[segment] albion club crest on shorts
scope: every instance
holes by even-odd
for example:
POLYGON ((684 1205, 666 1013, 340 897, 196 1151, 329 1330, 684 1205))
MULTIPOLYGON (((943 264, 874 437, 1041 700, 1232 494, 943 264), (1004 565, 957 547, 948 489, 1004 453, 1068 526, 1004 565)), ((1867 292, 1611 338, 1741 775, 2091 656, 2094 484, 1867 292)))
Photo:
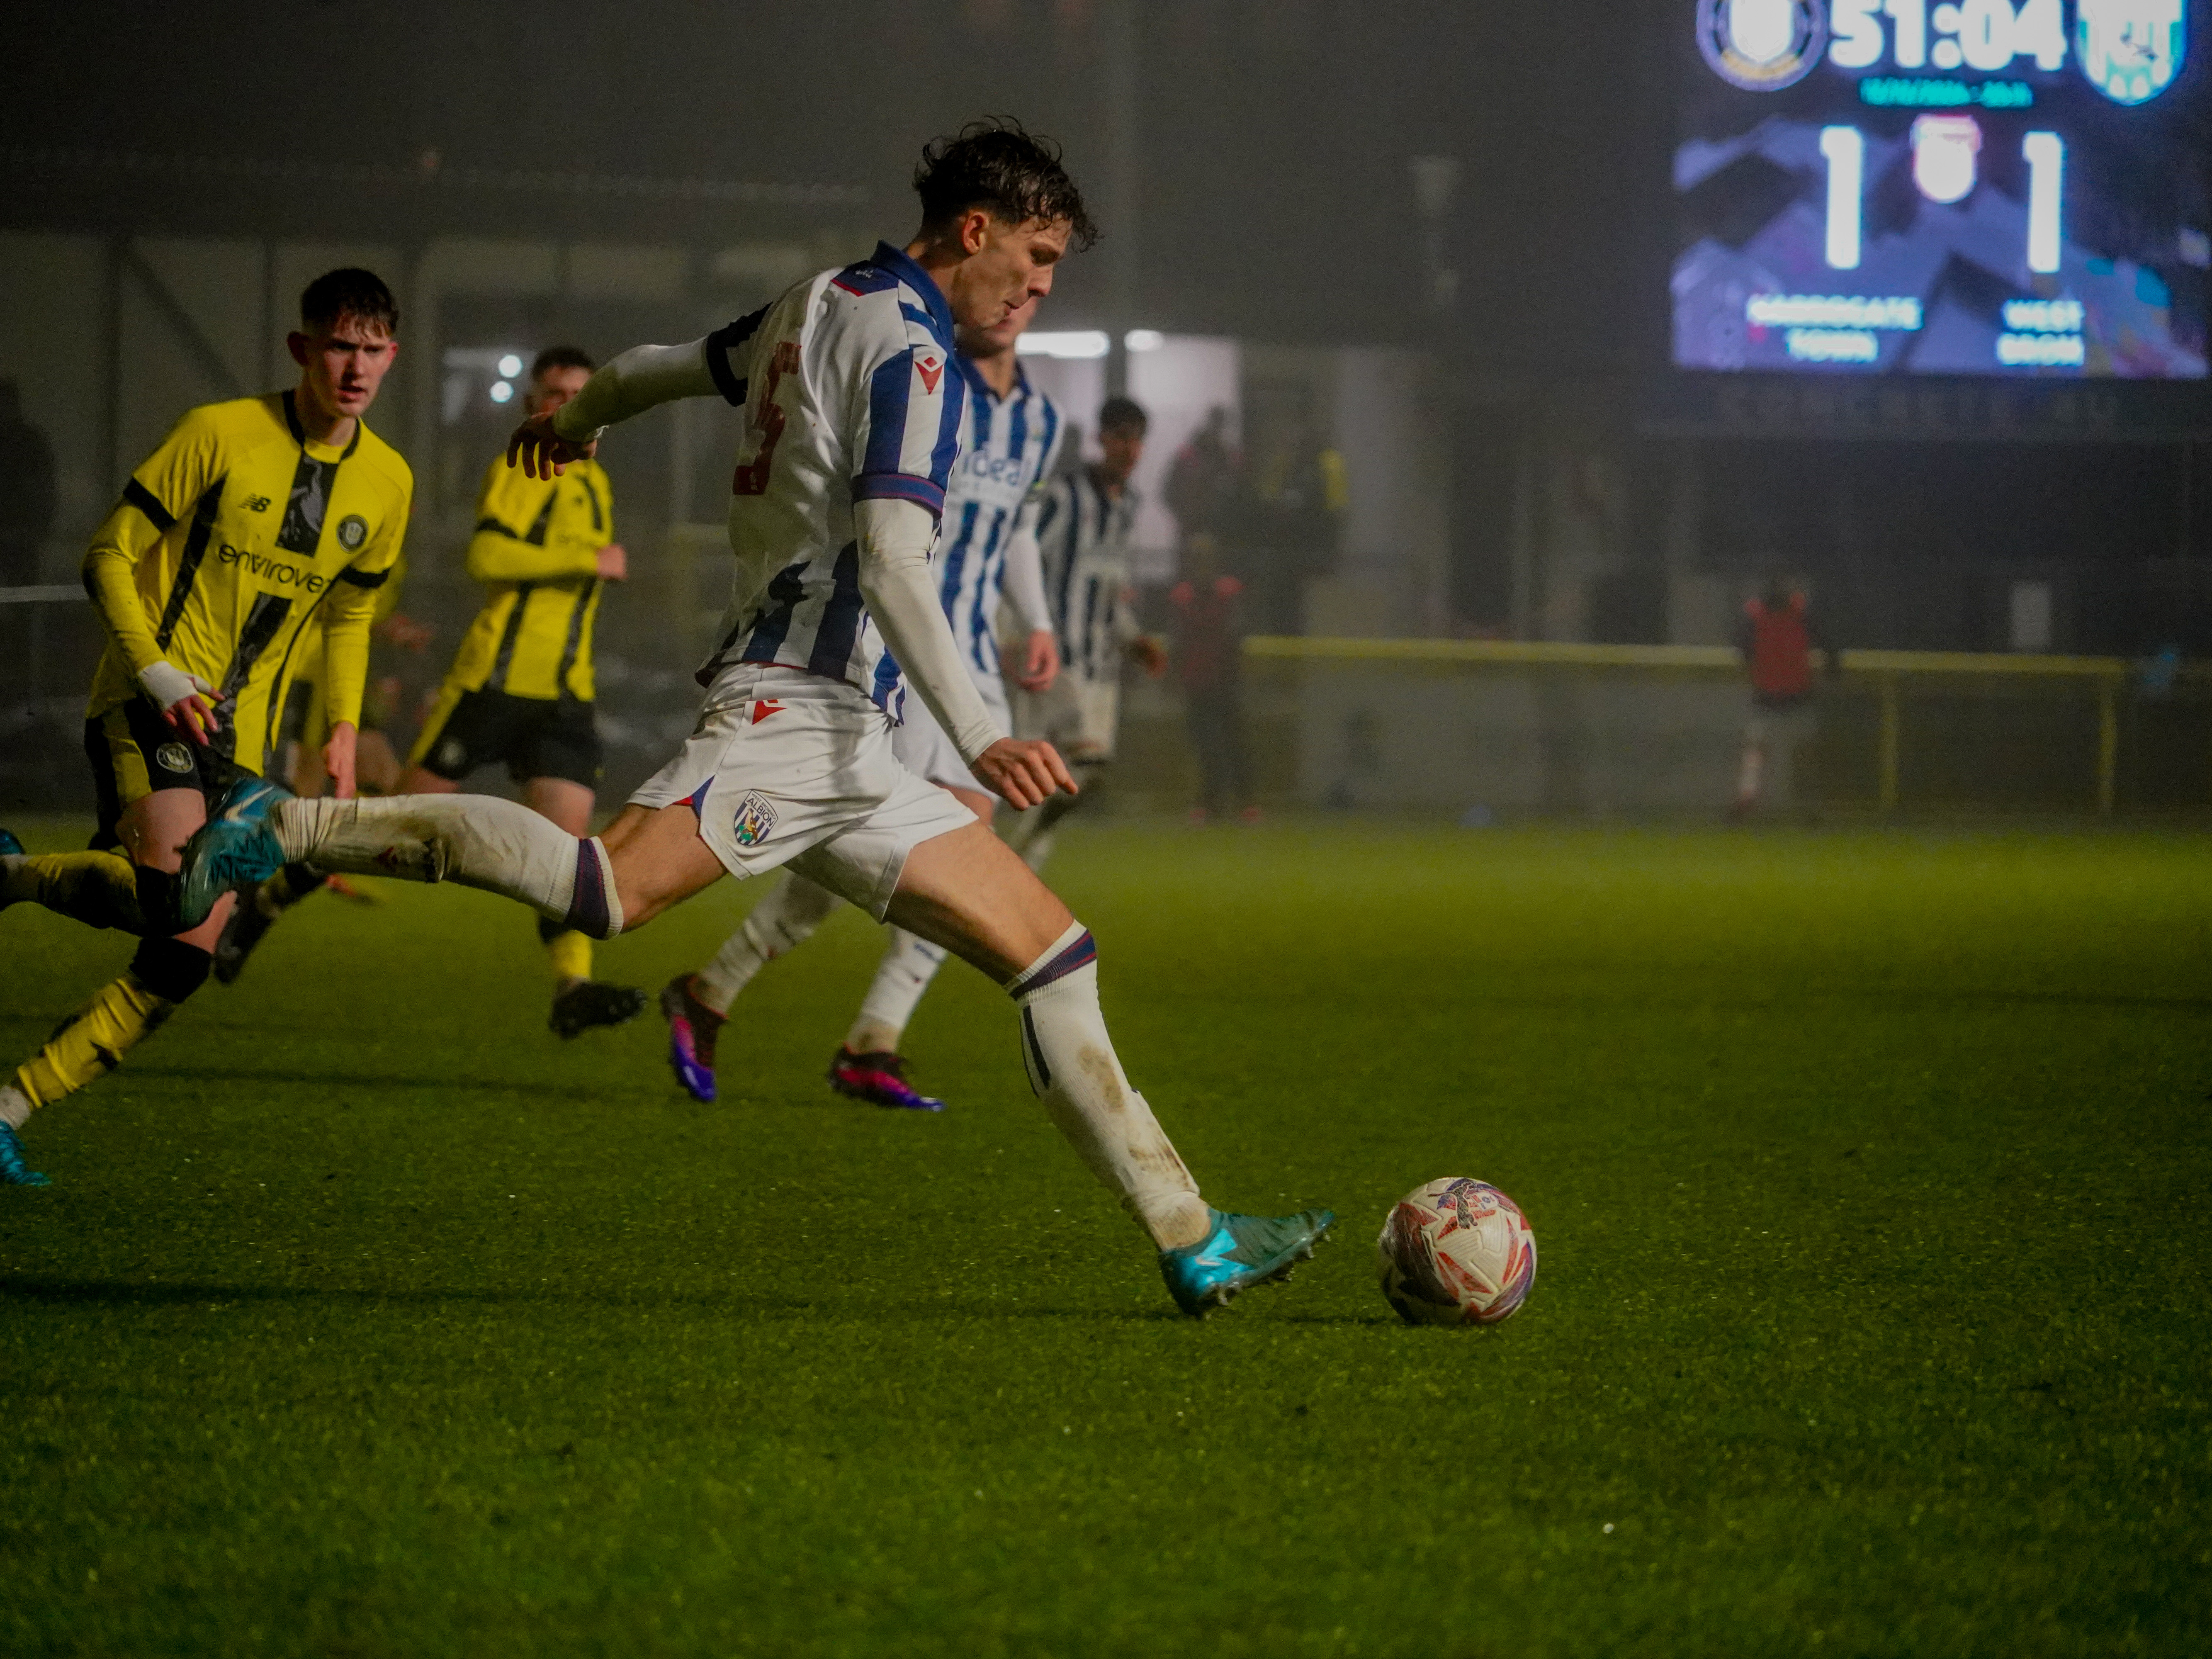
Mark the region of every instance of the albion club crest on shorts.
POLYGON ((759 845, 768 837, 777 820, 777 814, 769 800, 757 791, 749 791, 738 804, 735 816, 733 833, 738 845, 749 848, 759 845))

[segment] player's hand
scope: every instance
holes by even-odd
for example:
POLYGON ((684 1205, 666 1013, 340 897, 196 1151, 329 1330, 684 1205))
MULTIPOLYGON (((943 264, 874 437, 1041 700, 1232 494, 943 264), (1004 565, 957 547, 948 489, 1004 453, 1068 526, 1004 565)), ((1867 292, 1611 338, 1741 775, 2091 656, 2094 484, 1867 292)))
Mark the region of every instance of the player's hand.
POLYGON ((598 445, 596 438, 584 444, 561 436, 553 428, 553 413, 532 416, 518 428, 507 445, 507 459, 509 467, 519 465, 532 478, 549 479, 561 475, 568 464, 595 456, 598 445))
POLYGON ((1164 646, 1158 637, 1151 635, 1141 635, 1131 641, 1128 648, 1129 655, 1150 678, 1158 678, 1167 667, 1168 657, 1164 646))
POLYGON ((616 581, 625 580, 627 574, 626 550, 622 544, 611 543, 601 547, 597 554, 597 575, 600 580, 616 581))
POLYGON ((1060 791, 1073 795, 1081 793, 1063 760, 1051 744, 1042 740, 1026 741, 1009 738, 998 740, 971 764, 971 772, 985 787, 1018 809, 1025 811, 1060 791))
POLYGON ((165 660, 156 662, 137 675, 143 693, 160 709, 163 721, 203 747, 210 742, 220 725, 214 688, 202 678, 178 670, 165 660))
POLYGON ((332 797, 342 800, 354 798, 356 792, 356 770, 357 729, 352 722, 334 723, 322 752, 332 797))
POLYGON ((1048 690, 1057 676, 1060 666, 1055 635, 1048 629, 1031 631, 1028 638, 1022 661, 1013 677, 1020 689, 1034 693, 1040 693, 1048 690))

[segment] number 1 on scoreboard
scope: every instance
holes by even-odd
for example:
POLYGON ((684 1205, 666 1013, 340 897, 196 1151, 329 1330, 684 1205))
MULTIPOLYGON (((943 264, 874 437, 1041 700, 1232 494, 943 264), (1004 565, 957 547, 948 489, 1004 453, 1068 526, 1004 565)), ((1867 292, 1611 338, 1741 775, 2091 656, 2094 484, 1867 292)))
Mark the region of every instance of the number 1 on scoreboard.
POLYGON ((1856 270, 1862 260, 1865 137, 1855 127, 1835 125, 1821 130, 1820 148, 1828 164, 1826 245, 1826 263, 1834 270, 1856 270))
POLYGON ((2061 269, 2063 245, 2062 210, 2065 144, 2059 134, 2051 131, 2031 131, 2023 139, 2023 154, 2029 168, 2027 264, 2032 273, 2056 275, 2061 269))

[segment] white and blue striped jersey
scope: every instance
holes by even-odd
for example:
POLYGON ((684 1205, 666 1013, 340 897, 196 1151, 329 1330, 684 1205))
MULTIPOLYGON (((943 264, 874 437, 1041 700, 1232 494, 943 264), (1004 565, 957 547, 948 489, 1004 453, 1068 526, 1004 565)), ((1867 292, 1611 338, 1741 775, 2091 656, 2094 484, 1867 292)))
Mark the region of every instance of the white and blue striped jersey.
POLYGON ((868 261, 820 273, 706 338, 708 368, 726 400, 746 410, 746 426, 734 471, 727 531, 738 568, 715 651, 696 676, 703 686, 737 662, 795 668, 852 684, 896 719, 904 702, 898 672, 862 601, 853 507, 856 500, 893 498, 917 501, 941 519, 959 445, 966 382, 954 365, 953 319, 937 284, 903 252, 881 243, 868 261))
POLYGON ((994 682, 1002 675, 994 625, 1004 585, 1007 550, 1023 514, 1036 514, 1060 441, 1063 426, 1058 408, 1018 368, 1014 389, 1001 400, 964 356, 954 360, 966 384, 964 429, 960 457, 947 489, 943 533, 937 553, 940 598, 955 638, 973 674, 994 682))
POLYGON ((1125 486, 1117 498, 1109 497, 1087 467, 1053 481, 1039 502, 1036 531, 1042 555, 1044 584, 1065 672, 1091 683, 1117 683, 1126 651, 1139 630, 1124 598, 1132 580, 1129 539, 1138 506, 1136 491, 1125 486))

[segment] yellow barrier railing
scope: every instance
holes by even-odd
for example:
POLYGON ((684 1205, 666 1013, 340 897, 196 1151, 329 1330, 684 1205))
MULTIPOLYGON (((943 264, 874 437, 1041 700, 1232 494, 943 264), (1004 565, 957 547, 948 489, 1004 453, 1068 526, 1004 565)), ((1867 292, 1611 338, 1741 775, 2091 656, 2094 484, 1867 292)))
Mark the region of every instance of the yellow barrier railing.
MULTIPOLYGON (((2067 680, 2094 686, 2100 720, 2094 777, 2098 811, 2109 816, 2115 806, 2119 750, 2119 696, 2136 665, 2127 659, 2046 654, 1846 650, 1838 654, 1845 676, 1873 681, 1879 701, 1878 800, 1885 814, 1898 806, 1904 683, 1911 678, 1997 677, 2067 680)), ((1246 657, 1263 661, 1466 667, 1606 669, 1737 677, 1743 673, 1741 653, 1728 647, 1596 644, 1483 640, 1255 636, 1243 641, 1246 657)), ((2212 664, 2198 662, 2183 665, 2179 678, 2192 681, 2212 680, 2212 664)))

